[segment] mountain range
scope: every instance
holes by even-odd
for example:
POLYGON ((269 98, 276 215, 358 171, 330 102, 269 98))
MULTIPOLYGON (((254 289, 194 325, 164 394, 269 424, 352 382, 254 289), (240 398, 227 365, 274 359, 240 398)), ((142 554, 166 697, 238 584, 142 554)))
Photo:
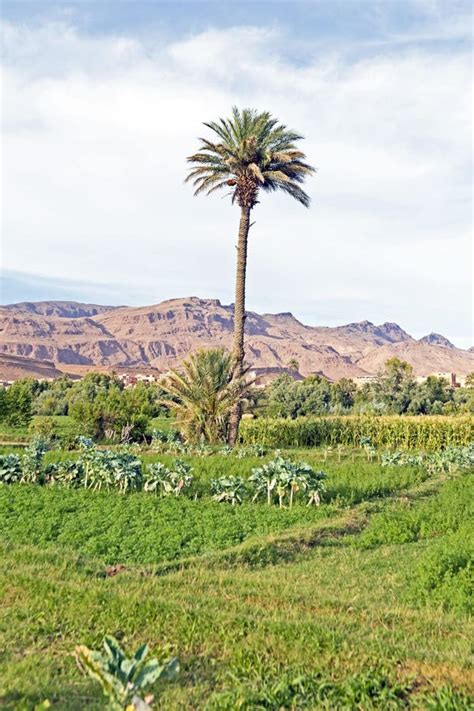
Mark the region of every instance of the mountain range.
MULTIPOLYGON (((80 374, 92 370, 122 370, 151 369, 164 370, 176 365, 190 352, 200 348, 231 347, 233 324, 233 305, 223 305, 219 300, 190 297, 165 301, 156 305, 141 307, 111 306, 62 301, 26 302, 0 306, 0 376, 6 380, 14 356, 16 372, 23 361, 31 374, 35 367, 53 373, 66 372, 80 374)), ((336 327, 306 326, 289 313, 263 314, 248 311, 246 321, 246 357, 249 364, 255 367, 287 368, 289 361, 296 360, 301 374, 320 373, 331 379, 370 375, 379 372, 388 358, 397 356, 411 364, 416 375, 426 375, 434 372, 451 371, 463 376, 474 369, 474 352, 457 348, 443 335, 432 333, 417 341, 394 322, 376 325, 367 320, 336 327)))

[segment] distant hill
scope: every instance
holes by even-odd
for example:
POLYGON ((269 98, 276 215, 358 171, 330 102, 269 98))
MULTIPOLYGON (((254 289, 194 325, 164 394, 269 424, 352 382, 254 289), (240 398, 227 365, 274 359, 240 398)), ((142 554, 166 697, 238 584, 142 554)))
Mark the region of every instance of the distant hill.
POLYGON ((431 333, 418 340, 421 343, 426 343, 430 345, 440 346, 452 349, 456 348, 448 339, 440 334, 435 333, 431 333))
POLYGON ((45 361, 41 361, 36 359, 28 358, 0 353, 0 379, 8 382, 24 378, 43 379, 55 379, 60 377, 65 374, 56 368, 53 362, 45 361))
POLYGON ((23 302, 12 304, 7 304, 4 308, 16 312, 26 313, 47 316, 56 316, 64 318, 77 318, 94 316, 119 307, 93 304, 87 304, 71 301, 44 301, 40 302, 23 302))
MULTIPOLYGON (((56 369, 83 372, 97 368, 103 369, 152 368, 163 370, 177 364, 190 352, 203 347, 232 347, 233 305, 222 305, 218 300, 190 297, 165 301, 156 305, 141 307, 115 307, 64 301, 28 302, 0 307, 0 353, 53 363, 56 369)), ((436 371, 452 370, 461 375, 474 370, 474 354, 454 347, 446 338, 434 333, 417 342, 396 323, 375 324, 365 321, 337 327, 311 327, 303 324, 290 313, 262 314, 248 312, 246 322, 246 350, 248 363, 261 368, 286 368, 290 360, 296 359, 301 374, 322 373, 328 378, 355 377, 378 372, 389 357, 396 355, 412 363, 416 374, 424 375, 436 371)))

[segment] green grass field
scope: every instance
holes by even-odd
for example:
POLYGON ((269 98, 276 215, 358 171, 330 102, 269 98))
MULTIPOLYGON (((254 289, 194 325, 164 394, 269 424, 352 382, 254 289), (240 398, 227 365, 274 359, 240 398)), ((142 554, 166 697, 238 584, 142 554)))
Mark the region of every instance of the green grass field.
MULTIPOLYGON (((19 484, 0 488, 0 544, 3 556, 0 571, 0 708, 30 709, 47 698, 55 709, 104 709, 100 688, 78 671, 71 653, 78 642, 99 648, 104 633, 114 633, 130 651, 146 640, 153 651, 168 643, 182 665, 178 679, 158 689, 161 709, 414 709, 461 710, 473 708, 474 677, 472 669, 472 518, 473 484, 469 473, 428 477, 419 468, 383 467, 357 453, 339 461, 334 456, 325 461, 320 450, 296 451, 293 455, 329 472, 325 503, 317 509, 298 504, 291 510, 248 503, 234 507, 214 502, 204 494, 209 479, 224 472, 247 476, 262 460, 215 456, 192 460, 199 499, 159 499, 148 493, 97 492, 19 484), (124 570, 110 578, 109 565, 123 564, 124 570)), ((144 459, 167 462, 172 458, 147 454, 144 459)), ((48 452, 49 461, 62 456, 60 452, 48 452)))

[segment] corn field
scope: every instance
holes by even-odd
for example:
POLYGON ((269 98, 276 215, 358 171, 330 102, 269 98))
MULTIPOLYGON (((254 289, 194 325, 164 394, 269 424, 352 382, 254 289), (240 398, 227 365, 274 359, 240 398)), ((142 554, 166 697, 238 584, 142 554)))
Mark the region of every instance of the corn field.
POLYGON ((311 418, 302 417, 294 420, 284 419, 264 419, 244 420, 241 424, 241 439, 244 445, 259 445, 278 448, 293 447, 314 447, 324 445, 333 445, 360 446, 361 440, 369 440, 376 448, 419 449, 430 451, 440 450, 450 446, 466 446, 474 441, 474 416, 380 416, 376 417, 362 416, 328 416, 311 418))

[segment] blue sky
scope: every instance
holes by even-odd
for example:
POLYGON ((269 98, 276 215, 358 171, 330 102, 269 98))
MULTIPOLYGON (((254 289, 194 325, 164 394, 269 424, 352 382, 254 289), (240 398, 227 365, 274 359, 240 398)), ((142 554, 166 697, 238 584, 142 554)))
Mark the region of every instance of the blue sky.
POLYGON ((63 2, 2 0, 3 157, 2 162, 2 302, 52 298, 135 304, 153 303, 176 296, 199 295, 232 302, 236 210, 220 199, 196 199, 184 184, 185 156, 195 148, 202 121, 227 113, 233 103, 267 108, 306 136, 305 149, 319 173, 307 186, 314 202, 308 212, 284 196, 266 196, 256 210, 250 251, 248 307, 260 311, 292 311, 307 323, 332 325, 356 320, 397 321, 415 335, 438 330, 464 348, 472 344, 471 281, 471 28, 470 3, 453 0, 325 0, 249 2, 140 2, 101 1, 63 2))

